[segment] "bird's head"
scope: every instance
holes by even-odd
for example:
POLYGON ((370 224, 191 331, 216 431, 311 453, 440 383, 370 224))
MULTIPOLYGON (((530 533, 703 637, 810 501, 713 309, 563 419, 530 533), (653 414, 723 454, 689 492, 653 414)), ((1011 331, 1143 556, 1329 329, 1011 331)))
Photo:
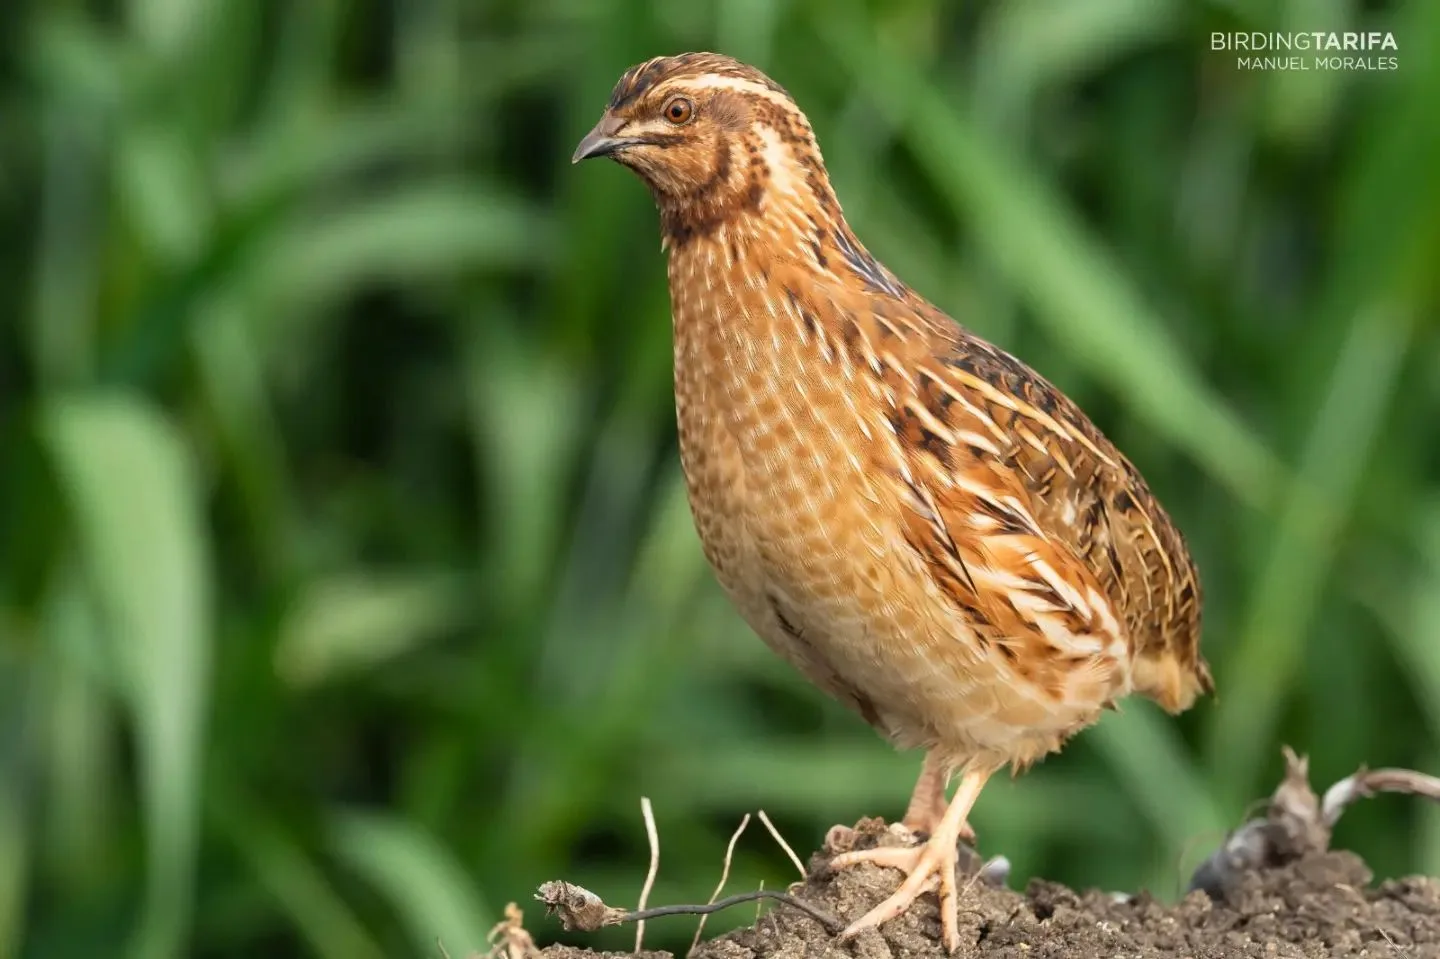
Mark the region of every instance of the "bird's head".
POLYGON ((810 124, 788 93, 761 71, 719 53, 690 53, 646 61, 627 70, 616 84, 602 118, 578 145, 571 161, 607 156, 634 171, 649 187, 661 211, 666 243, 682 243, 766 208, 771 215, 817 206, 810 220, 837 211, 810 124))

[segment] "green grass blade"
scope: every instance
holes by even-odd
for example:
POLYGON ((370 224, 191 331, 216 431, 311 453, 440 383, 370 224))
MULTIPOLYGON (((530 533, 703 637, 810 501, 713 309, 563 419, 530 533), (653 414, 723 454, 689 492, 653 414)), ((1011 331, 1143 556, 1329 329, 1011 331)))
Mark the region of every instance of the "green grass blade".
POLYGON ((326 959, 384 959, 385 953, 341 893, 313 860, 307 851, 268 821, 252 813, 233 808, 233 799, 222 802, 215 818, 239 856, 253 871, 259 885, 265 889, 284 913, 291 917, 299 933, 317 955, 326 959))
POLYGON ((1108 715, 1094 728, 1084 733, 1105 758, 1134 802, 1141 808, 1155 832, 1165 840, 1169 855, 1177 857, 1189 849, 1197 836, 1220 836, 1235 824, 1227 820, 1197 761, 1187 751, 1174 725, 1149 705, 1133 702, 1117 715, 1108 715))
POLYGON ((200 748, 205 728, 209 686, 211 587, 199 485, 179 432, 151 406, 121 394, 49 399, 41 411, 42 434, 71 509, 75 533, 110 634, 115 662, 120 665, 128 709, 137 734, 148 859, 144 907, 131 950, 138 959, 165 959, 182 954, 192 901, 200 785, 200 748))
POLYGON ((476 315, 465 335, 462 363, 466 410, 476 472, 485 494, 481 509, 492 543, 487 572, 501 605, 534 608, 559 544, 563 542, 566 484, 572 465, 569 460, 585 423, 584 387, 559 364, 531 355, 509 335, 501 317, 476 315))
POLYGON ((1232 801, 1243 801, 1269 762, 1286 690, 1295 689, 1294 676, 1333 561, 1340 546, 1339 534, 1370 456, 1379 439, 1382 420, 1392 401, 1401 367, 1413 334, 1414 321, 1408 311, 1378 308, 1357 314, 1310 429, 1293 493, 1285 503, 1235 649, 1216 683, 1222 694, 1208 749, 1210 764, 1222 780, 1232 801))
POLYGON ((120 733, 116 693, 123 695, 123 683, 115 678, 113 649, 94 601, 75 562, 68 562, 54 578, 41 611, 39 631, 47 639, 47 656, 37 672, 46 716, 33 729, 40 736, 34 748, 43 757, 46 807, 45 860, 53 874, 75 887, 84 889, 99 880, 99 850, 114 848, 117 815, 109 798, 120 789, 116 758, 109 746, 120 733))
MULTIPOLYGON (((0 742, 0 956, 18 955, 24 932, 33 856, 32 841, 27 829, 28 814, 22 777, 17 767, 24 754, 10 742, 0 742)), ((0 688, 13 699, 0 708, 8 723, 29 704, 15 694, 20 676, 17 665, 0 658, 0 688)), ((5 730, 6 739, 16 738, 20 729, 5 730)), ((0 657, 5 657, 5 650, 0 646, 0 657)))
MULTIPOLYGON (((1340 105, 1342 92, 1352 79, 1344 70, 1307 69, 1302 71, 1288 70, 1266 71, 1263 75, 1265 86, 1265 118, 1271 135, 1292 145, 1312 143, 1325 133, 1340 105)), ((1280 4, 1281 15, 1276 30, 1296 33, 1321 29, 1332 31, 1363 29, 1368 25, 1355 24, 1351 0, 1286 0, 1280 4)), ((1309 65, 1316 55, 1306 52, 1301 61, 1309 65)))
POLYGON ((299 217, 273 235, 253 263, 247 286, 270 308, 314 309, 365 280, 410 280, 452 275, 465 268, 510 269, 532 267, 544 261, 548 247, 549 227, 544 214, 506 195, 482 192, 467 186, 440 182, 356 203, 334 212, 299 217))
POLYGON ((452 956, 483 952, 489 930, 501 915, 488 909, 475 884, 438 841, 412 824, 392 816, 350 812, 335 814, 331 820, 331 842, 336 854, 387 898, 409 929, 415 948, 430 953, 438 939, 452 956))
POLYGON ((1037 93, 1048 86, 1058 85, 1112 62, 1115 58, 1176 31, 1184 8, 1177 0, 1098 0, 1081 4, 1058 0, 1023 0, 997 8, 977 46, 976 83, 971 99, 992 127, 1006 128, 1032 115, 1031 102, 1037 93))
POLYGON ((416 572, 397 574, 357 572, 329 577, 306 589, 282 626, 276 653, 276 667, 280 675, 294 685, 304 687, 344 678, 356 671, 372 668, 412 650, 459 620, 469 597, 469 577, 462 574, 416 572))
POLYGON ((264 378, 263 347, 256 340, 252 326, 233 296, 216 295, 203 303, 190 334, 199 391, 212 423, 219 460, 235 483, 242 503, 245 531, 266 570, 277 579, 285 578, 296 567, 292 482, 282 428, 264 378))
POLYGON ((1385 581, 1377 577, 1364 585, 1370 588, 1369 601, 1377 617, 1387 628, 1387 635, 1403 670, 1413 685, 1417 700, 1434 739, 1440 742, 1440 501, 1429 507, 1417 525, 1417 540, 1422 561, 1417 571, 1407 577, 1402 574, 1385 581))

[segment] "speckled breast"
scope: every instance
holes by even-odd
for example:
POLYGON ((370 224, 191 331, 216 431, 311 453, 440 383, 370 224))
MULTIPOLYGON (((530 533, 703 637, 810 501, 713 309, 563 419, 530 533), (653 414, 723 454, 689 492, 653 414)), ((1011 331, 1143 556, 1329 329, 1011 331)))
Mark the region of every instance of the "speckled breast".
MULTIPOLYGON (((923 650, 938 624, 924 622, 913 597, 918 570, 913 558, 896 549, 890 517, 869 476, 864 440, 846 403, 853 402, 838 374, 812 363, 791 330, 766 327, 781 320, 746 309, 722 287, 708 303, 693 295, 674 295, 676 403, 681 455, 697 531, 717 577, 747 622, 775 650, 812 681, 894 739, 917 744, 939 733, 923 728, 925 710, 915 700, 937 676, 937 666, 923 650)), ((954 651, 943 659, 959 664, 964 658, 953 625, 945 630, 954 651)))
POLYGON ((873 431, 864 429, 867 384, 816 352, 824 347, 787 323, 784 313, 726 287, 723 278, 675 281, 676 261, 672 259, 672 306, 675 323, 675 387, 681 454, 697 529, 708 559, 743 617, 767 644, 822 689, 855 711, 900 746, 942 747, 959 757, 983 754, 1026 761, 1057 746, 1062 732, 1091 720, 1098 709, 1059 716, 1027 690, 1007 663, 981 649, 963 616, 947 601, 899 532, 893 477, 886 475, 873 431))

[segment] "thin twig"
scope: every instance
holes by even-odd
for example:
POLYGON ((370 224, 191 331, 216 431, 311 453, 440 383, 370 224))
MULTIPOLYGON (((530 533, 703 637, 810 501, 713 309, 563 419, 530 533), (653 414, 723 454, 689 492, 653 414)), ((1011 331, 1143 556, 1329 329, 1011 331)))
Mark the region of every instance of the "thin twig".
POLYGON ((761 890, 736 894, 704 905, 672 905, 630 912, 606 905, 597 895, 582 887, 561 880, 541 884, 535 898, 545 904, 547 911, 557 915, 566 931, 592 932, 608 926, 674 915, 706 915, 746 902, 764 899, 771 899, 794 907, 819 922, 833 935, 841 929, 841 923, 824 911, 787 893, 761 890))
POLYGON ((758 890, 751 892, 735 894, 705 905, 678 905, 658 907, 628 914, 623 921, 635 921, 663 916, 695 914, 703 915, 720 911, 731 906, 754 900, 771 899, 795 907, 821 923, 831 934, 838 934, 842 927, 836 919, 820 909, 787 893, 758 890))
POLYGON ((1351 776, 1335 784, 1327 790, 1321 803, 1322 816, 1327 827, 1333 827, 1346 807, 1355 801, 1382 792, 1390 792, 1417 795, 1440 803, 1440 778, 1411 770, 1392 768, 1366 770, 1362 768, 1351 776))
POLYGON ((776 841, 787 854, 799 872, 803 881, 807 877, 806 869, 798 856, 773 824, 764 810, 758 810, 758 817, 776 841))
MULTIPOLYGON (((637 912, 643 912, 658 871, 659 853, 659 840, 651 803, 648 797, 641 797, 641 805, 650 852, 650 863, 637 906, 637 912)), ((635 950, 637 954, 642 950, 644 927, 643 919, 637 926, 635 950)))
MULTIPOLYGON (((713 904, 726 884, 731 866, 734 849, 739 839, 747 827, 751 819, 750 814, 746 813, 731 837, 727 846, 722 868, 722 874, 719 882, 707 904, 713 904)), ((699 944, 708 915, 701 915, 690 949, 692 953, 699 944)))

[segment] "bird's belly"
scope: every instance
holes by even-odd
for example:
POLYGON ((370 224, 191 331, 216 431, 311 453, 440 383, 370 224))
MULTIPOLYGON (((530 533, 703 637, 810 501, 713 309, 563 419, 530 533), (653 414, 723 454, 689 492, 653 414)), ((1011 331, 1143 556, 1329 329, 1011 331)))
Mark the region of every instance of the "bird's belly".
POLYGON ((797 475, 774 469, 770 460, 748 455, 727 419, 713 415, 686 417, 687 390, 681 390, 679 437, 681 458, 695 527, 707 559, 721 585, 744 620, 768 646, 814 684, 876 725, 881 725, 875 704, 850 676, 863 676, 863 670, 839 670, 835 637, 848 637, 845 648, 864 648, 865 624, 855 609, 859 594, 848 586, 853 573, 836 561, 835 540, 826 541, 826 530, 840 536, 818 497, 801 493, 797 475))
MULTIPOLYGON (((781 613, 778 632, 769 619, 771 643, 803 641, 869 710, 871 722, 900 747, 946 748, 963 758, 985 753, 1010 759, 1020 754, 1043 754, 1058 744, 1057 735, 1089 718, 1047 698, 1019 676, 1002 655, 984 649, 969 621, 938 592, 905 541, 876 521, 855 514, 849 521, 831 525, 826 519, 864 505, 830 501, 798 508, 779 521, 769 509, 756 509, 748 523, 759 564, 756 580, 763 585, 769 605, 781 613)), ((751 623, 765 636, 764 610, 751 623)), ((1080 713, 1099 714, 1097 705, 1080 713)))
POLYGON ((1066 707, 1050 701, 1021 679, 1002 655, 982 647, 962 613, 941 594, 858 461, 842 451, 811 448, 778 423, 748 435, 732 427, 710 430, 708 442, 682 427, 681 446, 697 528, 716 575, 745 620, 768 645, 823 690, 854 710, 899 746, 937 748, 953 754, 957 763, 970 759, 1028 762, 1056 748, 1067 734, 1098 716, 1098 706, 1066 707))

